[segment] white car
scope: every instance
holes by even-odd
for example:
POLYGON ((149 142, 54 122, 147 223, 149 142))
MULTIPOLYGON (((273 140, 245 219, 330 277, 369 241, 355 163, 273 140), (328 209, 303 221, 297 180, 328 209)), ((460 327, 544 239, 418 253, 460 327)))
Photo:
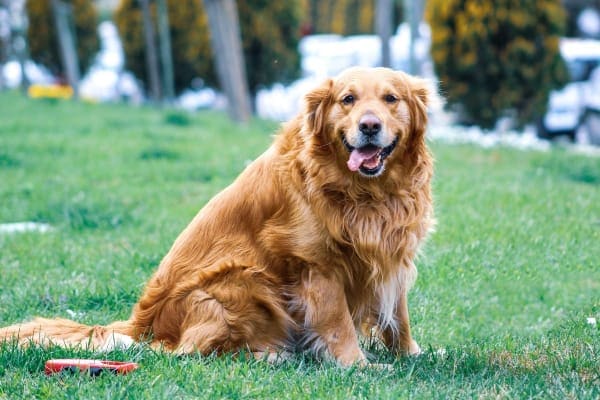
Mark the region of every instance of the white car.
POLYGON ((567 65, 571 76, 571 81, 562 89, 550 92, 548 108, 547 112, 538 124, 538 136, 545 138, 552 138, 563 135, 583 143, 600 145, 600 41, 588 39, 566 39, 561 39, 560 46, 561 54, 567 65))

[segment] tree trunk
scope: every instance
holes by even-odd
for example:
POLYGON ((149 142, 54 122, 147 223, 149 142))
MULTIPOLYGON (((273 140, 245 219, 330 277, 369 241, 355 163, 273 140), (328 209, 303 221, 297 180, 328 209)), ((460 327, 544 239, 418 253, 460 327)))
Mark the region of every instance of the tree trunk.
POLYGON ((142 10, 143 25, 145 44, 145 50, 147 71, 149 82, 149 96, 153 102, 158 103, 161 98, 161 93, 157 52, 155 38, 154 27, 150 10, 149 0, 138 0, 142 10))
POLYGON ((393 25, 393 0, 376 0, 375 25, 375 30, 381 41, 381 65, 384 67, 391 67, 391 61, 390 46, 389 44, 392 33, 393 25))
POLYGON ((204 0, 203 3, 208 16, 212 48, 215 60, 218 78, 228 100, 230 118, 237 122, 247 122, 251 114, 250 96, 248 90, 239 27, 239 22, 236 4, 234 0, 204 0))
MULTIPOLYGON (((4 63, 8 60, 10 52, 9 48, 11 47, 11 30, 8 25, 6 31, 7 35, 3 37, 0 37, 0 90, 3 90, 5 88, 4 77, 2 70, 4 63)), ((0 0, 0 7, 7 16, 9 15, 9 5, 7 0, 0 0)), ((10 26, 10 17, 4 22, 10 26)))
POLYGON ((79 65, 75 41, 74 34, 71 28, 70 20, 72 16, 72 11, 71 7, 60 0, 51 0, 52 9, 54 18, 60 51, 61 60, 67 82, 73 90, 74 98, 78 98, 78 88, 80 77, 79 65))
POLYGON ((409 57, 409 74, 418 74, 420 67, 416 59, 415 48, 415 43, 419 35, 418 30, 423 11, 422 6, 411 0, 404 0, 404 4, 405 16, 404 20, 409 24, 410 30, 409 57))
POLYGON ((170 35, 168 10, 166 0, 156 0, 158 19, 158 28, 160 44, 160 48, 162 71, 163 90, 164 96, 167 101, 172 101, 175 96, 172 54, 170 35))

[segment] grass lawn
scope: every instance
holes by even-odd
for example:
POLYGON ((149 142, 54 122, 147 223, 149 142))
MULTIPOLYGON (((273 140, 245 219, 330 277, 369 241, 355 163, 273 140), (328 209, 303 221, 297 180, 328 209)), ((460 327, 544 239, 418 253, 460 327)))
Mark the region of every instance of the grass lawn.
MULTIPOLYGON (((301 355, 279 366, 228 357, 173 357, 140 347, 104 354, 55 348, 19 350, 8 344, 0 347, 0 398, 312 398, 342 399, 355 398, 572 398, 595 399, 600 398, 600 326, 585 322, 589 316, 600 320, 600 158, 574 155, 559 149, 545 153, 432 143, 432 149, 437 161, 434 188, 438 225, 418 261, 419 278, 409 297, 414 336, 426 352, 419 358, 394 360, 377 346, 368 344, 373 360, 393 363, 393 370, 341 369, 301 355), (137 361, 141 368, 127 376, 104 375, 94 379, 84 375, 46 377, 42 369, 47 358, 90 357, 137 361)), ((232 125, 222 114, 203 112, 191 115, 168 110, 28 100, 15 93, 0 93, 0 222, 35 221, 50 223, 54 228, 50 233, 0 234, 0 327, 39 315, 69 318, 96 325, 127 318, 146 281, 181 230, 209 198, 232 181, 247 163, 266 148, 277 125, 258 120, 243 128, 232 125)))

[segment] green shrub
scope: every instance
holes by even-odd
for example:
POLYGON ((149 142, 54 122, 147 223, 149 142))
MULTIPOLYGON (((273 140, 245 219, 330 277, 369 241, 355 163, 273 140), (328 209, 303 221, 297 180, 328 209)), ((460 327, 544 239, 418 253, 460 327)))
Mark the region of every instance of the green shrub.
MULTIPOLYGON (((299 69, 299 57, 297 51, 299 31, 299 10, 297 1, 237 0, 241 27, 242 43, 245 58, 247 77, 251 91, 255 91, 261 86, 296 77, 299 69)), ((201 77, 208 85, 217 86, 213 57, 211 49, 207 17, 200 0, 167 0, 168 8, 176 91, 180 92, 191 84, 195 77, 201 77)), ((146 70, 142 19, 138 0, 121 0, 115 15, 115 19, 123 44, 126 55, 126 66, 139 78, 146 82, 146 70)), ((152 12, 155 18, 155 8, 152 2, 152 12)))
MULTIPOLYGON (((32 59, 48 68, 52 73, 64 77, 65 73, 61 61, 60 50, 50 0, 26 0, 26 10, 29 22, 27 37, 30 54, 32 59)), ((72 6, 76 48, 79 61, 80 72, 85 72, 93 62, 94 57, 99 49, 99 43, 97 32, 98 13, 92 0, 70 0, 66 2, 72 6)))
POLYGON ((515 111, 520 124, 534 120, 545 112, 549 92, 565 83, 568 75, 559 51, 559 39, 565 32, 565 14, 559 0, 429 0, 426 9, 426 17, 432 28, 432 45, 431 50, 436 72, 448 101, 449 106, 459 105, 468 121, 486 128, 493 127, 498 118, 511 109, 515 111))

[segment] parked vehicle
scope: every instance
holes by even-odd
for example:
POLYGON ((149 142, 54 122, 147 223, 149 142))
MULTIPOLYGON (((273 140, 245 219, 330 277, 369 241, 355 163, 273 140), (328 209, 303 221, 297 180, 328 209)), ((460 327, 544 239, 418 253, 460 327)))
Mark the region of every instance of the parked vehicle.
POLYGON ((538 136, 550 139, 563 135, 575 141, 600 145, 600 41, 588 39, 566 39, 561 39, 560 50, 570 72, 571 80, 564 88, 551 92, 547 111, 543 118, 538 122, 538 136))

